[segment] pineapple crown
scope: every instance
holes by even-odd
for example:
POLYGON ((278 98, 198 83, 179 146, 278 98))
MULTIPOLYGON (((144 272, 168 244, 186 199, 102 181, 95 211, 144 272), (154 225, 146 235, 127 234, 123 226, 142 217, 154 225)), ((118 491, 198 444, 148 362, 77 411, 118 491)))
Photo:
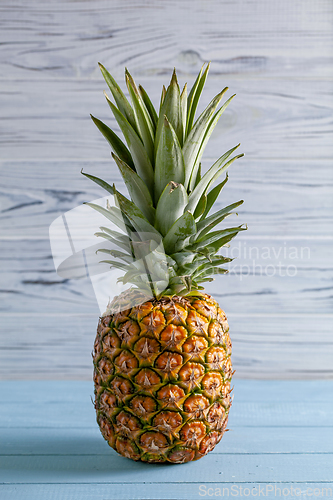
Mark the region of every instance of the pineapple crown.
POLYGON ((234 96, 218 107, 228 87, 224 88, 209 104, 195 121, 195 114, 209 69, 209 64, 202 67, 189 93, 186 83, 181 93, 178 83, 175 69, 167 89, 163 86, 159 112, 157 113, 147 93, 141 85, 137 86, 129 72, 125 69, 125 78, 132 105, 128 101, 118 84, 102 64, 98 64, 114 99, 115 105, 105 92, 106 99, 126 141, 127 145, 103 122, 91 115, 92 120, 111 146, 112 154, 126 185, 130 200, 105 181, 87 173, 83 174, 103 188, 114 197, 115 206, 102 207, 92 203, 87 204, 101 213, 118 228, 121 232, 102 226, 96 235, 108 241, 114 247, 99 250, 112 256, 113 260, 102 261, 125 272, 120 281, 133 284, 142 291, 146 291, 154 296, 196 294, 204 288, 198 284, 213 280, 212 275, 227 273, 226 269, 219 267, 233 260, 217 253, 241 231, 248 228, 240 226, 214 230, 243 200, 236 202, 209 215, 212 208, 228 178, 227 174, 222 182, 212 187, 215 182, 241 154, 232 156, 239 144, 225 153, 203 174, 201 170, 201 159, 207 143, 217 123, 234 96))

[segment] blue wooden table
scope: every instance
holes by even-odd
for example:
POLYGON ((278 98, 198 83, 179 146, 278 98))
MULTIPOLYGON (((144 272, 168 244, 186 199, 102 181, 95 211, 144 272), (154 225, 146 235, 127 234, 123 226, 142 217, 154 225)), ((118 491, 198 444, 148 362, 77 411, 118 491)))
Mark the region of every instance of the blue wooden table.
POLYGON ((180 465, 150 465, 134 462, 120 456, 109 447, 100 435, 90 397, 93 393, 92 383, 66 381, 0 382, 1 449, 0 500, 70 500, 190 499, 232 497, 290 498, 295 497, 333 497, 333 381, 273 381, 235 380, 235 394, 229 426, 230 430, 213 452, 199 461, 180 465))

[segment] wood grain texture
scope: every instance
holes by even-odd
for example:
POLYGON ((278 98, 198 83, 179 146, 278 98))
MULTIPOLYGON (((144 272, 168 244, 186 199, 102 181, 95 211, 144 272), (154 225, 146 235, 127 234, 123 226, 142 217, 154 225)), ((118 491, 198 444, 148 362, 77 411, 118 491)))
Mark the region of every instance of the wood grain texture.
MULTIPOLYGON (((244 204, 238 209, 239 217, 228 218, 226 222, 235 221, 246 222, 250 228, 246 237, 259 237, 264 241, 267 237, 280 238, 312 238, 316 240, 333 238, 333 173, 330 160, 270 160, 241 158, 229 168, 229 179, 216 204, 217 210, 239 199, 245 199, 244 204)), ((49 227, 55 218, 87 201, 103 197, 107 193, 79 173, 82 170, 116 184, 120 191, 128 195, 114 161, 110 157, 109 145, 104 141, 101 146, 107 157, 105 160, 29 161, 14 162, 6 161, 0 162, 2 210, 0 217, 2 229, 0 238, 47 239, 49 227)), ((205 159, 203 167, 207 170, 218 157, 218 152, 214 159, 205 159)))
MULTIPOLYGON (((49 497, 55 500, 96 500, 96 498, 106 500, 157 500, 199 500, 204 498, 198 484, 181 483, 175 484, 171 483, 165 484, 147 483, 139 488, 137 484, 113 484, 108 483, 80 484, 70 484, 65 482, 61 484, 16 484, 0 486, 4 500, 31 500, 44 500, 49 497)), ((272 483, 249 482, 217 483, 201 483, 207 486, 204 491, 208 492, 208 488, 212 488, 208 493, 213 494, 221 492, 225 496, 232 495, 237 496, 244 493, 257 496, 261 491, 261 495, 271 499, 283 494, 283 498, 287 500, 294 500, 296 495, 314 495, 314 491, 318 497, 331 497, 332 481, 328 482, 316 482, 288 483, 284 482, 272 483)))
MULTIPOLYGON (((237 311, 228 315, 233 346, 233 364, 236 371, 235 379, 245 377, 250 373, 252 378, 265 379, 297 379, 332 378, 332 341, 331 326, 333 318, 331 314, 320 314, 309 311, 308 314, 300 315, 280 313, 263 315, 250 312, 241 315, 237 311)), ((17 379, 72 379, 92 380, 92 367, 91 352, 95 335, 98 313, 97 304, 95 313, 87 314, 82 305, 80 314, 69 312, 60 316, 55 306, 54 312, 35 314, 25 312, 1 314, 3 333, 0 344, 1 366, 1 378, 6 380, 17 379)), ((69 306, 75 311, 78 305, 70 302, 68 297, 69 306)))
POLYGON ((202 463, 194 462, 185 466, 181 475, 178 468, 166 465, 147 469, 147 464, 135 462, 128 467, 128 459, 119 457, 113 452, 108 456, 83 456, 79 458, 74 456, 49 456, 47 460, 42 456, 23 457, 19 456, 13 456, 0 457, 1 470, 0 475, 0 481, 8 483, 45 483, 62 484, 63 476, 69 476, 71 483, 82 483, 84 477, 84 482, 92 484, 100 481, 99 477, 107 476, 109 485, 132 483, 139 489, 148 481, 157 485, 161 483, 173 483, 180 484, 184 483, 184 476, 186 472, 186 482, 191 484, 218 483, 248 482, 250 478, 255 483, 266 482, 273 483, 278 476, 279 481, 301 483, 308 481, 315 482, 330 482, 333 463, 332 454, 306 454, 288 455, 288 462, 283 455, 274 458, 271 454, 255 456, 228 456, 228 461, 224 455, 211 454, 205 457, 204 471, 202 463), (316 467, 311 466, 315 461, 316 467))
MULTIPOLYGON (((242 150, 249 157, 272 159, 311 159, 316 161, 332 157, 332 117, 333 100, 331 79, 302 79, 294 77, 282 81, 277 78, 253 79, 238 75, 210 74, 198 108, 199 113, 222 88, 229 87, 226 97, 236 94, 213 133, 205 152, 205 157, 215 159, 240 141, 242 150)), ((0 103, 4 117, 2 125, 1 144, 2 158, 19 160, 36 159, 48 161, 52 159, 83 159, 109 158, 109 147, 90 119, 90 113, 105 121, 115 132, 119 130, 102 93, 107 87, 100 73, 91 81, 64 79, 37 82, 26 80, 11 83, 9 89, 6 81, 0 81, 0 103)), ((162 77, 141 78, 133 71, 133 77, 146 88, 155 105, 159 104, 162 85, 170 83, 171 71, 162 77)), ((193 78, 180 77, 180 84, 192 84, 193 78)), ((120 75, 119 83, 125 92, 124 76, 120 75)), ((111 71, 114 67, 105 63, 111 71)))
MULTIPOLYGON (((291 426, 285 427, 281 433, 281 426, 259 427, 248 427, 239 425, 224 435, 222 445, 217 447, 210 453, 215 454, 230 454, 234 455, 247 454, 253 455, 262 453, 271 454, 284 453, 285 455, 305 453, 310 454, 331 453, 333 448, 333 437, 330 429, 305 426, 301 427, 291 426)), ((101 437, 99 427, 93 425, 84 428, 30 427, 11 428, 5 427, 0 428, 1 450, 1 456, 29 456, 68 455, 75 456, 90 455, 108 456, 111 451, 109 446, 101 437)))
POLYGON ((97 74, 96 60, 103 59, 119 76, 126 64, 144 75, 158 75, 170 72, 176 64, 185 73, 194 75, 204 60, 213 60, 216 72, 260 76, 267 74, 286 77, 295 74, 302 76, 332 76, 331 55, 333 9, 330 0, 299 0, 292 2, 281 0, 279 4, 263 1, 230 1, 170 0, 167 4, 152 0, 74 1, 52 1, 45 4, 39 0, 27 4, 22 0, 2 1, 1 10, 2 26, 6 33, 6 44, 0 52, 0 70, 3 77, 9 74, 19 79, 28 74, 34 80, 63 76, 74 78, 82 77, 87 78, 97 74))
POLYGON ((263 496, 271 498, 279 496, 278 487, 286 499, 316 491, 316 496, 329 497, 333 486, 331 473, 333 464, 332 441, 333 386, 331 381, 253 381, 237 380, 234 389, 235 395, 230 420, 231 431, 227 433, 214 451, 200 461, 182 465, 181 469, 160 464, 156 466, 131 461, 120 456, 105 443, 96 424, 94 410, 89 397, 93 388, 92 383, 76 382, 0 382, 0 390, 2 395, 0 404, 2 417, 0 434, 3 445, 0 454, 0 488, 1 498, 13 500, 54 498, 75 500, 103 498, 111 499, 177 499, 198 500, 207 488, 219 488, 227 494, 244 492, 243 496, 258 496, 259 487, 263 496), (22 412, 13 411, 19 399, 22 412), (304 401, 311 393, 311 402, 304 401), (302 492, 294 495, 297 487, 302 492))
MULTIPOLYGON (((280 239, 263 240, 244 236, 223 253, 236 259, 228 265, 229 274, 222 276, 215 276, 215 280, 206 286, 207 292, 214 295, 228 314, 291 314, 305 315, 309 312, 316 314, 326 314, 332 312, 332 287, 331 240, 320 239, 320 245, 315 245, 313 240, 301 239, 296 240, 280 239)), ((36 239, 16 240, 1 240, 2 253, 1 296, 0 312, 13 314, 33 312, 37 315, 58 314, 98 314, 96 298, 89 279, 71 280, 56 276, 49 241, 36 239)), ((105 298, 105 307, 108 297, 113 292, 111 287, 105 298)))
POLYGON ((215 281, 207 290, 214 294, 228 314, 233 335, 236 376, 278 378, 333 378, 332 311, 333 170, 332 112, 333 8, 331 0, 282 0, 278 3, 261 0, 173 0, 165 3, 152 0, 91 0, 43 1, 4 0, 0 6, 0 25, 3 41, 0 45, 0 104, 2 115, 0 126, 0 298, 0 378, 89 378, 91 345, 99 312, 90 280, 65 280, 56 275, 48 241, 48 227, 55 218, 87 201, 100 197, 102 191, 79 174, 81 169, 122 185, 106 143, 89 118, 90 111, 118 130, 103 97, 104 82, 97 66, 99 59, 122 84, 125 64, 158 104, 162 84, 169 80, 173 67, 177 67, 180 83, 192 83, 203 61, 212 60, 211 71, 198 111, 225 85, 237 96, 226 111, 207 146, 204 167, 208 168, 220 154, 239 142, 246 156, 232 166, 228 182, 217 208, 245 198, 236 221, 248 223, 249 231, 234 241, 228 253, 238 258, 230 267, 230 274, 215 281))
MULTIPOLYGON (((232 430, 238 426, 251 428, 256 427, 265 427, 282 428, 286 426, 293 427, 312 427, 314 420, 317 427, 329 428, 327 432, 332 432, 332 421, 333 413, 331 401, 322 401, 318 403, 319 411, 311 406, 307 401, 288 401, 266 402, 264 398, 264 394, 260 394, 260 400, 250 402, 234 401, 235 410, 231 414, 228 425, 232 430)), ((95 420, 95 411, 90 396, 93 396, 93 387, 91 383, 90 393, 81 401, 71 402, 60 399, 56 404, 54 395, 50 402, 46 396, 41 402, 24 402, 24 417, 26 421, 23 425, 29 428, 52 427, 65 428, 85 428, 95 420)), ((15 413, 17 402, 11 401, 1 405, 2 426, 14 428, 22 424, 22 415, 15 413)), ((223 454, 223 447, 218 449, 223 454)), ((235 393, 237 394, 237 383, 235 393)))

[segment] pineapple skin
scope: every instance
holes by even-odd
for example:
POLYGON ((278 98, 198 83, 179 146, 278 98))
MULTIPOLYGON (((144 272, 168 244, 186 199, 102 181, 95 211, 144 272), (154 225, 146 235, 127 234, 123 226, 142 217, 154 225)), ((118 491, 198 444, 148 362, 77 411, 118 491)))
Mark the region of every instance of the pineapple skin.
POLYGON ((120 312, 103 315, 99 321, 93 355, 94 369, 95 403, 98 424, 103 436, 110 446, 123 456, 138 461, 153 463, 183 463, 199 459, 212 450, 221 439, 226 429, 231 402, 231 389, 230 384, 232 376, 231 345, 226 315, 210 295, 201 293, 196 296, 176 296, 146 301, 138 306, 121 310, 121 303, 126 304, 126 294, 119 296, 120 312))

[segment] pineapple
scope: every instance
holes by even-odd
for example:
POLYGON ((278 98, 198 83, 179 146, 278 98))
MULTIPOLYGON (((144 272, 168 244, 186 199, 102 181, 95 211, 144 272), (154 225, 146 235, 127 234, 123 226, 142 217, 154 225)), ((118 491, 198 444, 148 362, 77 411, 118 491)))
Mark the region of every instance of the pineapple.
POLYGON ((195 121, 195 113, 209 70, 209 65, 204 65, 188 95, 187 86, 180 92, 175 70, 168 88, 163 87, 158 115, 144 88, 136 85, 127 69, 125 73, 131 104, 107 70, 100 64, 100 68, 116 104, 105 96, 128 146, 104 123, 92 116, 94 122, 111 146, 113 157, 122 175, 129 193, 127 198, 105 181, 88 174, 84 174, 113 195, 115 206, 107 204, 106 208, 88 203, 118 227, 119 231, 104 227, 96 234, 114 246, 102 250, 113 258, 103 261, 124 272, 121 282, 130 285, 127 291, 114 298, 99 321, 93 354, 95 394, 97 421, 103 436, 111 447, 125 457, 150 463, 184 463, 204 457, 221 439, 226 429, 231 402, 231 344, 226 316, 213 297, 205 293, 202 283, 213 280, 212 275, 228 272, 220 266, 232 260, 219 254, 219 250, 246 227, 215 228, 244 201, 239 201, 208 215, 229 177, 212 188, 214 183, 240 155, 232 156, 238 145, 221 156, 206 173, 202 174, 200 161, 210 135, 233 96, 218 108, 227 87, 218 94, 195 121))

